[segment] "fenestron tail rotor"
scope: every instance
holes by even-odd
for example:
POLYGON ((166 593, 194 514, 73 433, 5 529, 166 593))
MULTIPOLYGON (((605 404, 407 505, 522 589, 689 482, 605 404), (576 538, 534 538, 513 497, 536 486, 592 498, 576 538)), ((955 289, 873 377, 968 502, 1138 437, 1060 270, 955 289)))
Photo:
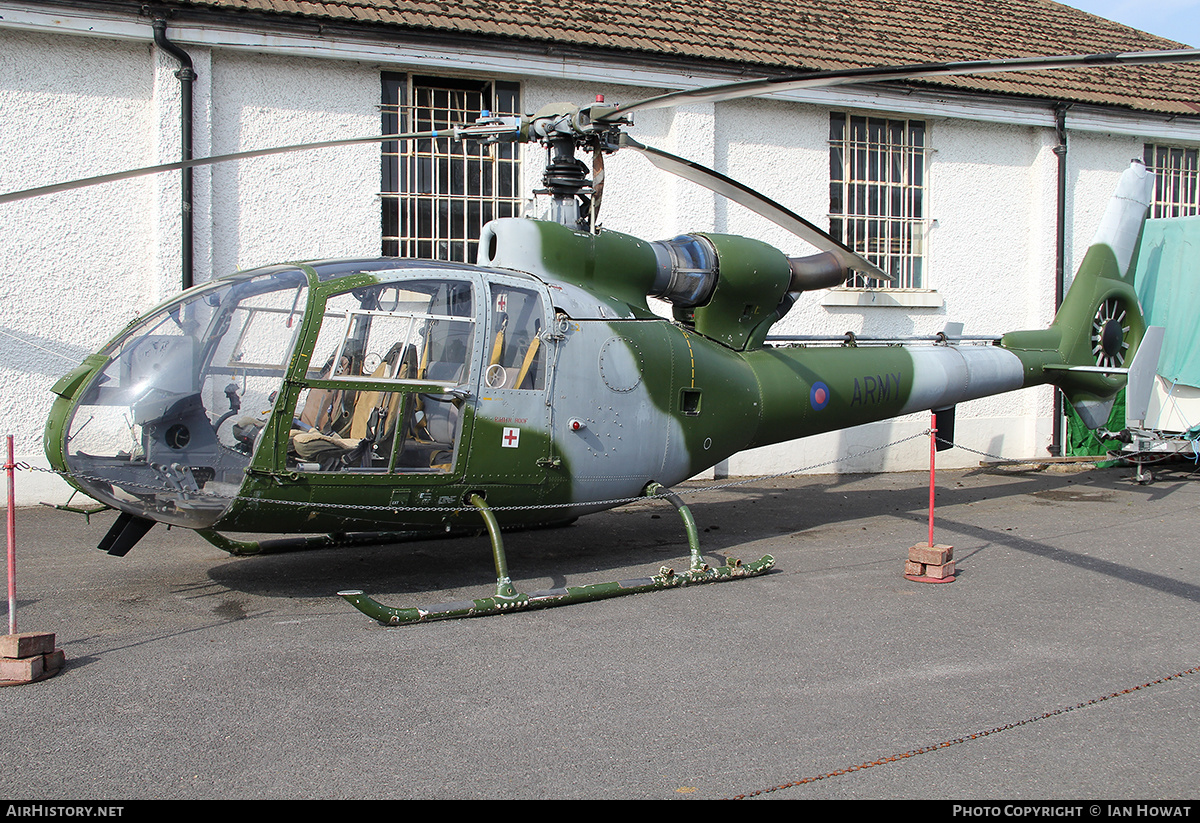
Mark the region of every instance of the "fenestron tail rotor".
POLYGON ((1052 376, 1051 382, 1060 387, 1087 427, 1094 429, 1106 424, 1117 392, 1123 387, 1131 356, 1136 356, 1146 329, 1135 289, 1126 275, 1153 196, 1154 177, 1140 161, 1134 161, 1124 172, 1100 226, 1049 329, 1006 333, 1001 344, 1023 358, 1031 370, 1041 369, 1052 376))
POLYGON ((1111 297, 1104 300, 1097 310, 1093 320, 1091 337, 1092 352, 1096 359, 1096 365, 1102 367, 1123 368, 1129 346, 1128 337, 1131 330, 1126 309, 1117 297, 1111 297))

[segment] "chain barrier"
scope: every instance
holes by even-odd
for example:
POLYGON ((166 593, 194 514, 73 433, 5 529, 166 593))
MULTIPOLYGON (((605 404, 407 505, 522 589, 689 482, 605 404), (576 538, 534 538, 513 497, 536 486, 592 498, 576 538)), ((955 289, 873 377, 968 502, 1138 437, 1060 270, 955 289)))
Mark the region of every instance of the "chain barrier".
MULTIPOLYGON (((1034 464, 1050 461, 1033 458, 1026 460, 1015 460, 965 446, 934 435, 937 442, 960 450, 1005 463, 1012 464, 1034 464)), ((1121 456, 1109 456, 1097 456, 1092 459, 1084 459, 1072 460, 1072 465, 1091 465, 1098 466, 1103 463, 1117 462, 1125 458, 1121 456)))
MULTIPOLYGON (((773 474, 749 477, 725 483, 665 490, 654 494, 594 501, 584 501, 491 507, 492 512, 571 508, 582 505, 612 507, 640 501, 663 498, 672 492, 680 496, 700 494, 734 488, 753 483, 797 475, 869 455, 929 435, 932 430, 926 430, 856 453, 773 474)), ((449 512, 472 511, 468 506, 385 506, 358 504, 340 504, 300 501, 272 500, 266 501, 262 498, 194 491, 122 481, 122 485, 154 492, 182 493, 190 497, 239 502, 258 502, 335 510, 399 512, 449 512)), ((40 472, 111 485, 112 479, 67 472, 47 467, 38 467, 22 461, 14 465, 19 470, 40 472)))
POLYGON ((983 738, 1100 703, 1200 672, 1200 665, 1170 675, 1097 698, 1092 699, 982 731, 867 762, 823 774, 805 778, 729 798, 735 800, 748 799, 842 775, 864 770, 872 767, 895 762, 969 741, 983 738))
MULTIPOLYGON (((666 489, 656 494, 591 501, 503 506, 492 507, 492 511, 520 511, 571 508, 581 505, 597 505, 610 508, 635 502, 663 498, 670 492, 681 496, 696 495, 735 488, 745 485, 793 476, 857 459, 930 435, 934 430, 927 428, 920 432, 859 452, 776 473, 746 477, 738 480, 701 486, 666 489)), ((277 500, 269 500, 273 504, 350 511, 413 512, 454 512, 471 511, 467 506, 388 506, 277 500)), ((188 497, 239 502, 264 502, 263 498, 229 495, 136 483, 132 481, 123 481, 122 485, 138 488, 152 493, 163 492, 181 493, 188 497)), ((61 471, 47 467, 34 466, 26 462, 14 463, 16 470, 41 472, 110 485, 111 479, 61 471)), ((974 454, 999 461, 1013 463, 1011 459, 976 449, 934 435, 937 442, 974 454)), ((1074 461, 1078 465, 1098 465, 1120 459, 1111 457, 1074 461)), ((1031 460, 1022 462, 1037 463, 1036 458, 1031 460)))

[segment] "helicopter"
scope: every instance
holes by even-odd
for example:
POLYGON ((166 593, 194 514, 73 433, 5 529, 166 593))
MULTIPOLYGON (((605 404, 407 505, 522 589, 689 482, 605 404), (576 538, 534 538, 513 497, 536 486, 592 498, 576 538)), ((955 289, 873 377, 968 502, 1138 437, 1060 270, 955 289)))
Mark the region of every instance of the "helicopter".
POLYGON ((767 573, 774 558, 711 567, 702 560, 695 520, 672 487, 743 450, 921 411, 948 414, 960 402, 1046 383, 1059 387, 1090 428, 1102 425, 1147 329, 1129 275, 1152 191, 1153 175, 1136 160, 1126 172, 1051 326, 1009 333, 978 346, 945 334, 929 347, 788 347, 767 344, 767 335, 803 292, 841 285, 852 272, 890 280, 875 264, 782 205, 711 169, 642 144, 628 134, 632 112, 683 103, 719 101, 803 87, 972 73, 1197 60, 1197 50, 946 63, 817 72, 675 92, 623 105, 552 105, 530 115, 482 118, 451 130, 365 137, 195 159, 0 195, 0 202, 140 175, 314 147, 363 142, 442 139, 541 143, 548 154, 543 183, 551 201, 549 219, 502 218, 482 226, 477 264, 398 258, 319 260, 248 269, 194 287, 148 311, 56 383, 43 443, 50 465, 78 491, 119 512, 98 548, 123 556, 158 523, 187 528, 232 554, 487 530, 498 577, 494 596, 424 608, 389 608, 357 589, 337 593, 361 611, 387 625, 528 609, 767 573), (690 568, 644 579, 519 593, 508 575, 502 531, 556 525, 647 497, 664 498, 678 510, 688 535, 690 568), (756 239, 701 231, 652 242, 599 227, 604 157, 623 149, 642 153, 653 165, 718 192, 794 233, 820 251, 793 258, 756 239), (306 535, 282 541, 235 540, 231 532, 306 535), (653 312, 648 296, 671 304, 670 319, 653 312), (580 149, 593 153, 592 170, 575 156, 580 149))

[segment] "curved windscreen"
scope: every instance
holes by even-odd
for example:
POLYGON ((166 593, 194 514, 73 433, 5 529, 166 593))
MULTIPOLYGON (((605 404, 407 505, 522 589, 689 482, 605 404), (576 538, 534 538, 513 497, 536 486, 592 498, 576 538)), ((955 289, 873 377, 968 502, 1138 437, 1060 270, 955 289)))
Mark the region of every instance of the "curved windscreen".
POLYGON ((232 504, 284 377, 305 312, 307 278, 298 268, 280 267, 248 272, 188 293, 137 323, 100 353, 110 360, 85 391, 67 423, 65 449, 68 468, 90 495, 121 509, 190 528, 206 528, 232 504))

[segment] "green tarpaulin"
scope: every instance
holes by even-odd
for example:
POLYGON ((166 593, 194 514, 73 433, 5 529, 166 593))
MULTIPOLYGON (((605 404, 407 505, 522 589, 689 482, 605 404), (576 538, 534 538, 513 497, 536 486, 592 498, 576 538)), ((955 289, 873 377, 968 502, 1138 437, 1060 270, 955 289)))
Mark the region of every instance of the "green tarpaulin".
MULTIPOLYGON (((1148 324, 1164 327, 1164 340, 1157 372, 1169 381, 1192 386, 1200 386, 1200 216, 1148 220, 1145 225, 1142 241, 1134 269, 1134 283, 1148 324)), ((1103 440, 1085 426, 1068 405, 1066 454, 1075 455, 1103 455, 1121 448, 1121 443, 1114 440, 1103 440)), ((1124 391, 1121 391, 1107 425, 1109 431, 1119 431, 1124 428, 1124 391)))
POLYGON ((1165 330, 1162 353, 1158 365, 1158 373, 1171 382, 1200 387, 1200 216, 1147 220, 1134 272, 1134 282, 1148 325, 1164 326, 1165 330))

